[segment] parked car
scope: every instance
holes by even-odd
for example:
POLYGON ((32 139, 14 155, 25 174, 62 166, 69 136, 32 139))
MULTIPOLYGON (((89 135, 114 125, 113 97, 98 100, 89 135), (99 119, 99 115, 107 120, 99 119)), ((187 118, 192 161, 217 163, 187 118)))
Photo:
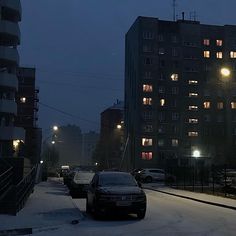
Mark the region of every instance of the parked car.
POLYGON ((83 196, 86 197, 88 187, 95 173, 92 171, 75 170, 73 178, 71 181, 69 185, 69 188, 71 196, 74 197, 76 196, 83 197, 83 196))
POLYGON ((172 174, 166 173, 163 169, 151 168, 147 168, 142 170, 139 172, 139 177, 141 181, 148 183, 155 181, 161 181, 174 182, 175 180, 175 176, 171 175, 172 174))
POLYGON ((140 181, 140 174, 143 169, 144 168, 136 168, 138 169, 133 169, 135 170, 131 171, 131 173, 137 181, 140 181))
POLYGON ((144 192, 130 173, 122 172, 97 172, 94 176, 89 186, 87 194, 86 209, 87 212, 92 212, 96 216, 102 215, 110 212, 115 213, 119 212, 124 213, 132 213, 137 214, 138 219, 142 219, 145 217, 146 209, 146 196, 144 192))

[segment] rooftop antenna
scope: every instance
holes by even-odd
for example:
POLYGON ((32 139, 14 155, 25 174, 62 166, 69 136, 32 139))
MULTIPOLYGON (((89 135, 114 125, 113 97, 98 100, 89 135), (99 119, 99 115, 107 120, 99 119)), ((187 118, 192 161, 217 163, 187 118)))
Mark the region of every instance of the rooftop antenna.
POLYGON ((176 7, 177 5, 176 0, 173 0, 173 5, 172 3, 173 9, 173 21, 176 21, 176 7))

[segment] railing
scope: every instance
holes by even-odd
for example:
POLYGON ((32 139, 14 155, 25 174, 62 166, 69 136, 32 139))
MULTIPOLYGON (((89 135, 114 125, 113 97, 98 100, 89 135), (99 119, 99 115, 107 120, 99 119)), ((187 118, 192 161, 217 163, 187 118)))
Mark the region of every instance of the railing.
POLYGON ((34 166, 31 170, 30 173, 26 176, 16 185, 12 185, 13 176, 12 167, 11 168, 4 172, 0 177, 0 183, 2 183, 2 189, 0 184, 0 213, 16 215, 18 211, 20 211, 24 206, 29 196, 33 191, 34 185, 35 183, 36 169, 34 166), (8 187, 9 191, 5 191, 8 187))
MULTIPOLYGON (((0 202, 1 202, 2 199, 8 194, 11 189, 13 182, 13 167, 9 167, 8 169, 1 174, 0 175, 0 202)), ((1 208, 1 204, 0 204, 0 208, 1 208)))
POLYGON ((19 182, 15 187, 14 185, 12 194, 13 199, 12 203, 11 212, 12 214, 16 215, 18 211, 20 211, 24 206, 28 198, 33 191, 35 182, 36 170, 35 166, 28 175, 21 180, 23 181, 19 182))

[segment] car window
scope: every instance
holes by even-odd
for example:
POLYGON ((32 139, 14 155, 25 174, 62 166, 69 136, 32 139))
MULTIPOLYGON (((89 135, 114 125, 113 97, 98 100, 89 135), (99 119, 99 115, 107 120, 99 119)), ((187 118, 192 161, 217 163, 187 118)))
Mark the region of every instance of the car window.
POLYGON ((137 186, 137 184, 133 177, 134 176, 123 174, 125 175, 119 174, 109 174, 105 175, 101 175, 99 178, 99 186, 112 186, 116 185, 127 186, 137 186))

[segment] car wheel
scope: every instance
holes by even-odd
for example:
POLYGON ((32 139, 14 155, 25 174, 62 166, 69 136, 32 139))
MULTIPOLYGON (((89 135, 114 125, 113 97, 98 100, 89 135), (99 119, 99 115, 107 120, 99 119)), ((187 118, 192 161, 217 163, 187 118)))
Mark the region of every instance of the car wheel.
POLYGON ((145 179, 146 184, 147 183, 151 183, 152 181, 152 177, 151 176, 147 176, 145 179))
POLYGON ((137 218, 140 219, 144 219, 146 212, 146 210, 139 210, 137 213, 137 218))

